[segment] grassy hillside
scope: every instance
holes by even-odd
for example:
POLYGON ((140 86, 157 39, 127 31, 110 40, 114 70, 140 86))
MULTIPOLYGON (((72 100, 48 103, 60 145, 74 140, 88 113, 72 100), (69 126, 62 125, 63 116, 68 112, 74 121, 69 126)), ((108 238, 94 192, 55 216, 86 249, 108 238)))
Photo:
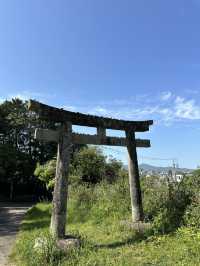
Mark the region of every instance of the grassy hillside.
MULTIPOLYGON (((90 266, 119 265, 200 265, 200 232, 197 226, 189 226, 183 223, 172 223, 171 219, 176 219, 176 216, 171 209, 169 220, 166 220, 166 214, 170 207, 168 195, 163 187, 151 184, 151 189, 146 181, 143 185, 146 219, 151 220, 152 224, 152 229, 143 233, 140 233, 128 228, 121 223, 122 220, 130 220, 130 205, 128 185, 126 181, 122 180, 112 184, 102 183, 93 187, 82 186, 71 188, 68 210, 68 221, 67 232, 81 238, 82 245, 80 249, 76 250, 72 250, 66 254, 62 253, 55 248, 54 239, 48 234, 48 230, 50 219, 51 205, 47 203, 40 203, 33 207, 27 214, 23 222, 21 230, 12 257, 16 264, 22 266, 57 265, 63 266, 72 265, 90 266), (47 242, 42 250, 34 249, 35 241, 36 237, 45 237, 47 242), (164 201, 159 207, 158 201, 164 201), (154 218, 150 217, 154 214, 154 218)), ((179 212, 180 220, 182 219, 179 212)), ((188 208, 186 212, 190 212, 188 208)))

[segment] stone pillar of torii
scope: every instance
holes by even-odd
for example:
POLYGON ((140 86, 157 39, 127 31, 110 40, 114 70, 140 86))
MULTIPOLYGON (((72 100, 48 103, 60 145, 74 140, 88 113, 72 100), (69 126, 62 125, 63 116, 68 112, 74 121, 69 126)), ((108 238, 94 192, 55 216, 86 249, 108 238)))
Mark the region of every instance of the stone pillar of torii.
POLYGON ((138 163, 136 147, 142 147, 146 148, 150 147, 150 140, 135 139, 135 132, 144 132, 149 130, 149 126, 153 124, 153 120, 141 121, 128 121, 101 117, 72 112, 50 106, 31 100, 29 102, 29 110, 36 112, 44 120, 61 124, 58 130, 43 129, 35 129, 35 138, 40 141, 49 142, 53 141, 58 143, 57 159, 55 183, 53 198, 53 205, 50 230, 52 234, 58 238, 64 238, 66 226, 67 206, 68 183, 68 179, 70 159, 70 155, 73 144, 89 144, 100 145, 123 146, 127 147, 128 153, 128 161, 130 192, 132 212, 132 223, 143 221, 143 212, 141 191, 140 184, 138 163), (97 134, 95 135, 77 134, 72 132, 72 125, 88 126, 97 128, 97 134), (106 136, 106 129, 123 130, 126 134, 125 138, 106 136))

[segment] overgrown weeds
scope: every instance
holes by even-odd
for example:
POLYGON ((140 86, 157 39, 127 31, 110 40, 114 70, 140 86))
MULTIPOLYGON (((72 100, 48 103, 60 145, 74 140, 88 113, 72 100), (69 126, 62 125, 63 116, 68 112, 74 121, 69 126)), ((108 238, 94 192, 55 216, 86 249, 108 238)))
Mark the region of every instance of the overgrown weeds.
POLYGON ((39 203, 28 212, 25 218, 14 250, 13 257, 17 265, 24 266, 57 265, 64 266, 72 265, 76 266, 115 265, 200 265, 200 239, 198 206, 197 202, 199 193, 195 184, 192 190, 191 182, 185 180, 180 184, 173 184, 170 191, 167 182, 156 182, 156 177, 154 180, 148 179, 143 179, 142 184, 146 221, 152 224, 151 230, 146 230, 142 233, 125 226, 120 221, 125 220, 130 221, 131 215, 128 180, 124 179, 119 179, 116 183, 110 184, 103 182, 94 186, 82 185, 70 187, 67 224, 67 233, 74 235, 81 238, 81 247, 64 253, 57 249, 55 241, 48 233, 48 229, 50 221, 51 205, 47 203, 39 203), (37 240, 41 248, 37 250, 37 240))

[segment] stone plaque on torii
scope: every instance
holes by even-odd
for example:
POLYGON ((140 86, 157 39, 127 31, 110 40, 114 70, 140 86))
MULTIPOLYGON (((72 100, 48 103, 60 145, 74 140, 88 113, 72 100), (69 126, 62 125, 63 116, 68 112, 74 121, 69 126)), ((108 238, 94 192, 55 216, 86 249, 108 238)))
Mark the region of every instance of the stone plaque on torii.
POLYGON ((59 130, 41 129, 35 129, 35 138, 40 141, 48 142, 53 141, 58 143, 57 159, 55 183, 53 198, 53 206, 50 230, 57 237, 62 239, 65 235, 66 219, 68 184, 68 179, 71 149, 73 144, 87 144, 102 145, 123 146, 127 147, 129 162, 129 178, 132 214, 132 222, 138 222, 143 220, 143 212, 141 190, 140 185, 139 172, 136 147, 142 147, 146 148, 150 147, 150 140, 138 139, 135 138, 135 132, 144 132, 149 130, 149 126, 153 124, 153 120, 141 121, 128 121, 110 118, 106 118, 68 111, 49 106, 30 99, 29 104, 29 110, 36 112, 42 119, 60 124, 59 130), (72 125, 87 126, 97 128, 97 135, 78 134, 72 132, 72 125), (126 138, 106 136, 106 129, 125 130, 126 138))

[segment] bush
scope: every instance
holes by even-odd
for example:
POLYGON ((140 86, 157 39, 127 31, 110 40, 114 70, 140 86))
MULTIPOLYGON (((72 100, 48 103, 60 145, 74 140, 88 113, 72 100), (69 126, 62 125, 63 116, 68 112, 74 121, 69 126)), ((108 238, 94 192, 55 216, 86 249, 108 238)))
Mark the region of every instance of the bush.
MULTIPOLYGON (((75 184, 77 185, 85 183, 90 184, 95 184, 100 183, 103 179, 111 183, 115 182, 120 176, 127 176, 127 171, 124 170, 122 166, 123 166, 121 162, 114 159, 112 157, 107 160, 107 159, 100 150, 94 147, 84 147, 73 154, 72 161, 70 165, 70 170, 69 183, 75 184)), ((37 164, 34 174, 35 176, 45 183, 48 190, 52 190, 54 186, 54 181, 56 170, 56 159, 52 159, 44 164, 37 164)))
POLYGON ((75 185, 70 188, 69 194, 70 202, 69 200, 68 216, 68 220, 70 223, 85 222, 86 220, 90 220, 94 223, 102 222, 102 220, 107 221, 114 219, 122 219, 122 217, 131 216, 130 197, 129 193, 128 180, 120 179, 112 185, 105 181, 103 181, 95 186, 83 184, 78 186, 75 185))
POLYGON ((110 157, 108 161, 106 162, 105 167, 104 179, 110 183, 113 183, 120 177, 118 176, 122 177, 123 173, 122 174, 123 169, 123 165, 122 162, 119 161, 111 157, 110 157))
POLYGON ((94 147, 90 147, 92 148, 84 148, 74 155, 74 158, 72 164, 72 168, 71 173, 80 178, 80 181, 95 184, 99 182, 103 179, 105 171, 105 166, 106 162, 105 157, 100 150, 94 147))
POLYGON ((169 193, 167 185, 165 181, 160 179, 158 176, 143 176, 141 179, 141 184, 143 200, 143 204, 145 217, 145 220, 150 221, 152 221, 154 217, 158 214, 163 207, 164 203, 168 200, 168 197, 169 193))
POLYGON ((167 182, 167 180, 160 180, 160 178, 155 176, 156 177, 143 177, 142 182, 143 198, 145 217, 146 220, 153 222, 153 231, 156 235, 162 233, 162 234, 171 232, 175 230, 184 223, 184 218, 185 212, 191 202, 191 193, 186 185, 188 181, 187 176, 181 183, 175 182, 167 182))
POLYGON ((168 184, 165 180, 161 180, 157 177, 143 177, 142 180, 143 201, 147 220, 152 222, 152 231, 146 230, 139 235, 134 229, 130 229, 120 223, 122 221, 131 220, 131 209, 130 196, 127 173, 111 184, 104 180, 95 185, 84 183, 78 185, 74 183, 70 185, 69 194, 69 203, 67 215, 67 232, 70 234, 75 232, 84 239, 83 244, 80 249, 75 252, 65 254, 64 256, 52 247, 53 239, 49 239, 47 246, 41 254, 37 255, 33 247, 37 238, 45 236, 45 230, 47 230, 50 222, 50 206, 39 204, 28 212, 28 216, 22 227, 23 233, 17 245, 17 257, 21 259, 18 265, 32 266, 41 265, 114 265, 133 265, 145 265, 149 264, 156 265, 173 265, 173 262, 182 265, 184 259, 184 265, 199 265, 199 256, 200 249, 199 240, 200 236, 199 229, 199 207, 198 194, 199 188, 195 186, 198 182, 195 177, 187 177, 180 183, 172 183, 168 184), (188 227, 181 226, 185 223, 188 227), (26 262, 26 264, 21 264, 21 261, 26 262), (143 258, 146 251, 146 259, 143 258), (167 233, 168 235, 159 236, 167 233), (126 256, 124 255, 127 250, 126 256))
POLYGON ((198 203, 193 202, 191 205, 189 205, 185 212, 184 219, 184 224, 187 226, 193 227, 200 228, 200 205, 199 201, 198 203))
POLYGON ((42 181, 46 184, 46 188, 49 190, 52 190, 54 186, 55 181, 56 165, 56 159, 52 159, 54 160, 51 160, 42 165, 38 163, 34 172, 34 175, 39 178, 38 179, 42 181))
POLYGON ((192 227, 195 227, 200 228, 200 214, 199 216, 200 210, 200 193, 199 189, 200 185, 200 174, 199 170, 198 170, 194 172, 192 176, 188 177, 184 185, 190 199, 190 206, 189 204, 185 212, 184 219, 184 225, 192 227))
MULTIPOLYGON (((90 219, 96 223, 99 223, 105 217, 119 218, 125 216, 130 217, 131 213, 130 195, 128 181, 128 172, 122 168, 122 164, 112 158, 106 161, 106 157, 97 149, 93 147, 91 148, 84 148, 75 154, 73 161, 70 167, 70 183, 71 181, 70 196, 71 200, 69 212, 74 213, 69 215, 70 222, 78 222, 90 219)), ((191 176, 185 176, 181 182, 170 182, 157 176, 142 176, 141 183, 143 198, 143 202, 145 217, 145 221, 152 222, 152 226, 154 234, 167 233, 172 232, 182 225, 193 226, 199 227, 200 223, 199 213, 200 205, 199 193, 200 177, 199 170, 191 176)), ((48 188, 52 187, 54 178, 56 161, 52 160, 42 166, 40 164, 36 169, 35 174, 46 183, 48 188)))

